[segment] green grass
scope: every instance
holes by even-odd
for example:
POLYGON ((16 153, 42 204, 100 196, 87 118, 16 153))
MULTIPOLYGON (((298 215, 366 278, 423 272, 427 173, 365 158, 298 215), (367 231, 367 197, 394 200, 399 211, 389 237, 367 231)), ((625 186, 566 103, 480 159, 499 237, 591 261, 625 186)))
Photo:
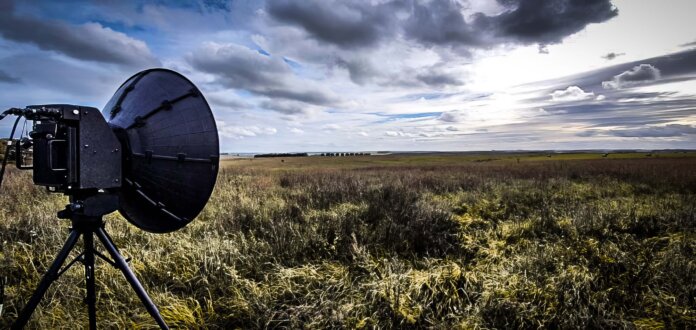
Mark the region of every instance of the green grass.
MULTIPOLYGON (((114 214, 107 218, 107 229, 125 254, 133 258, 131 265, 171 326, 182 328, 533 328, 696 328, 696 157, 633 157, 629 159, 603 158, 599 155, 528 155, 518 163, 515 156, 489 155, 404 155, 327 158, 322 157, 225 161, 214 193, 204 212, 184 230, 164 235, 146 234, 114 214)), ((65 240, 67 223, 53 217, 66 201, 32 185, 29 173, 10 170, 0 200, 0 275, 8 278, 1 328, 8 327, 65 240)), ((154 328, 153 322, 118 272, 101 261, 97 269, 99 325, 106 328, 154 328)), ((82 268, 76 267, 62 276, 50 290, 29 324, 31 328, 72 328, 86 326, 82 268)))

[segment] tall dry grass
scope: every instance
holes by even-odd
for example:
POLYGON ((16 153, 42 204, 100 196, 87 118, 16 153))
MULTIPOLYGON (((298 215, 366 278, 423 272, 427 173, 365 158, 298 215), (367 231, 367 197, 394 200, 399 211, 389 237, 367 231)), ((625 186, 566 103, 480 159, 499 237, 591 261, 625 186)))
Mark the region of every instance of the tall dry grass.
MULTIPOLYGON (((568 328, 696 328, 696 159, 646 159, 636 160, 558 161, 521 163, 464 163, 459 166, 405 167, 279 171, 246 168, 223 169, 211 201, 196 221, 180 232, 162 235, 147 234, 133 227, 117 215, 108 216, 107 229, 126 255, 133 257, 131 265, 173 328, 524 328, 533 327, 568 328)), ((32 186, 29 174, 10 170, 0 200, 0 277, 7 276, 5 310, 0 320, 0 328, 7 327, 26 300, 65 239, 68 223, 53 217, 66 201, 32 186)), ((103 327, 151 328, 155 326, 117 270, 102 262, 97 270, 99 324, 103 327)), ((73 328, 86 325, 82 269, 76 266, 55 283, 30 322, 32 328, 73 328)))

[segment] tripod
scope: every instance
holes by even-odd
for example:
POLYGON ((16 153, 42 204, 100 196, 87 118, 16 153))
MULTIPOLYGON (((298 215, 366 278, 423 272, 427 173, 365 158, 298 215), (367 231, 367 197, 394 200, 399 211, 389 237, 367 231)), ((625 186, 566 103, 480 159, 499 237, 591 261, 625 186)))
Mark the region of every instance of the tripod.
POLYGON ((85 302, 88 308, 89 322, 90 329, 96 329, 96 298, 94 272, 95 255, 120 270, 136 293, 147 310, 162 330, 168 328, 157 308, 127 264, 127 260, 121 255, 110 237, 104 228, 104 224, 101 216, 88 216, 71 213, 69 216, 72 222, 69 236, 56 258, 40 282, 26 306, 22 310, 11 329, 22 329, 26 324, 47 290, 54 281, 78 261, 84 264, 85 272, 85 281, 87 292, 85 302), (60 269, 81 236, 83 237, 84 251, 62 269, 60 269), (110 259, 94 249, 94 237, 95 233, 113 260, 110 259))

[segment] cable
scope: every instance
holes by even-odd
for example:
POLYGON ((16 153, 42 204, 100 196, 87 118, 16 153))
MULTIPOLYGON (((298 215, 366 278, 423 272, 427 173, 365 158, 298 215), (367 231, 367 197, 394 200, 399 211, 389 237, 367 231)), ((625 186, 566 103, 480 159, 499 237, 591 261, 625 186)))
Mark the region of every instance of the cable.
POLYGON ((5 150, 5 154, 0 169, 0 187, 2 186, 2 182, 4 177, 5 170, 9 156, 9 152, 10 150, 13 137, 14 137, 15 131, 19 122, 22 117, 18 116, 14 124, 5 150))
POLYGON ((20 116, 23 115, 25 110, 24 109, 16 108, 10 108, 4 111, 5 112, 0 113, 0 120, 4 119, 6 116, 11 114, 20 116))

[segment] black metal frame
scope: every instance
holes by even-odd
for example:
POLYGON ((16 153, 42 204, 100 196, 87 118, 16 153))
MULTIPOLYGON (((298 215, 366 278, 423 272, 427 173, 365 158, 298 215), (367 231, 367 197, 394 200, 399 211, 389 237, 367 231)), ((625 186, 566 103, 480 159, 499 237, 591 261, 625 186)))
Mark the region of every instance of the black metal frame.
POLYGON ((127 261, 119 252, 113 241, 104 228, 104 223, 101 216, 86 216, 74 213, 66 209, 70 214, 72 225, 69 236, 55 259, 41 280, 37 288, 12 325, 11 329, 23 329, 47 290, 55 280, 77 262, 83 263, 85 271, 85 283, 87 291, 85 302, 88 308, 89 322, 89 329, 96 329, 96 293, 94 265, 95 256, 101 258, 111 265, 119 269, 134 290, 149 313, 161 329, 169 329, 158 310, 133 272, 128 266, 127 261), (65 266, 61 268, 76 244, 81 235, 83 239, 84 251, 65 266), (112 257, 112 261, 108 258, 94 249, 94 234, 112 257))

